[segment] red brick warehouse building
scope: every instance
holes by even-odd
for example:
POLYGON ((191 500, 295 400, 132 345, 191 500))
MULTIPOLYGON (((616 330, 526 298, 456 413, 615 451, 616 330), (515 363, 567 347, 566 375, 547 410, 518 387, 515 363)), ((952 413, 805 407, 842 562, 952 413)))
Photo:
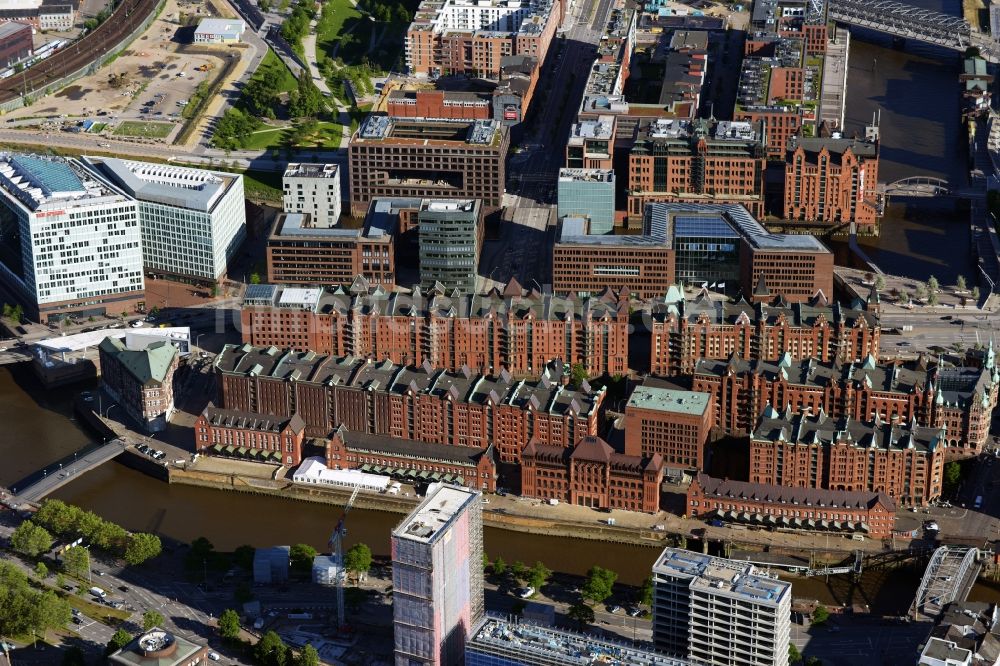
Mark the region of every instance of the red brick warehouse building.
POLYGON ((513 279, 504 289, 478 295, 415 287, 411 293, 392 292, 359 279, 347 288, 294 290, 260 284, 248 288, 241 313, 243 340, 251 345, 295 348, 340 356, 368 357, 403 364, 436 366, 456 370, 466 367, 489 373, 505 370, 519 377, 540 374, 549 362, 557 358, 570 365, 582 364, 589 376, 624 374, 628 371, 629 292, 606 292, 583 300, 525 290, 513 279))
POLYGON ((560 501, 575 505, 597 508, 606 508, 655 513, 659 510, 660 489, 663 479, 665 466, 660 455, 644 457, 618 453, 600 437, 589 436, 582 439, 571 449, 529 442, 522 452, 521 467, 521 494, 526 497, 560 501))
POLYGON ((861 491, 838 491, 809 488, 792 488, 780 486, 718 479, 699 473, 687 490, 685 515, 693 518, 714 519, 769 528, 780 528, 840 534, 859 534, 873 538, 891 538, 896 516, 896 502, 884 493, 861 491))
POLYGON ((789 303, 778 298, 769 303, 730 302, 714 298, 704 291, 690 300, 679 290, 671 289, 663 301, 652 305, 648 315, 651 332, 651 375, 691 375, 700 359, 729 359, 733 354, 748 360, 773 359, 787 353, 794 359, 814 358, 822 362, 834 361, 861 362, 869 357, 878 358, 880 333, 878 314, 869 304, 851 308, 835 303, 829 306, 823 298, 814 299, 809 303, 789 303))
POLYGON ((194 422, 195 450, 201 453, 295 466, 301 463, 306 424, 297 414, 284 418, 234 410, 217 409, 210 404, 194 422))
POLYGON ((451 372, 429 366, 409 367, 357 359, 242 345, 226 345, 215 361, 221 393, 220 402, 224 408, 284 419, 296 414, 304 420, 308 436, 323 437, 342 425, 351 431, 426 442, 483 449, 494 445, 501 463, 519 463, 522 448, 530 441, 568 448, 584 436, 597 435, 605 390, 592 390, 585 382, 577 391, 568 387, 562 367, 549 367, 535 381, 515 380, 506 371, 490 377, 468 371, 451 372))
POLYGON ((626 455, 649 458, 659 456, 668 467, 701 470, 704 466, 704 450, 713 424, 714 398, 712 394, 667 389, 650 386, 637 386, 626 404, 624 425, 625 435, 624 451, 626 455))
POLYGON ((834 418, 845 417, 861 421, 873 419, 877 413, 883 420, 917 421, 919 425, 934 428, 945 427, 944 445, 950 456, 973 456, 982 452, 988 440, 991 417, 996 405, 1000 376, 989 348, 983 368, 946 367, 931 363, 924 357, 911 362, 878 364, 871 358, 861 363, 821 362, 812 359, 794 360, 787 353, 776 361, 747 361, 734 356, 728 360, 706 359, 697 363, 692 380, 692 389, 714 395, 714 424, 730 432, 748 432, 768 405, 781 409, 822 411, 834 418))
POLYGON ((924 506, 941 496, 943 468, 946 454, 945 428, 929 428, 906 422, 885 422, 880 418, 867 422, 845 418, 832 418, 822 411, 814 415, 807 411, 795 413, 790 409, 781 412, 769 407, 759 420, 750 436, 749 482, 803 488, 821 488, 829 490, 882 492, 904 506, 924 506))

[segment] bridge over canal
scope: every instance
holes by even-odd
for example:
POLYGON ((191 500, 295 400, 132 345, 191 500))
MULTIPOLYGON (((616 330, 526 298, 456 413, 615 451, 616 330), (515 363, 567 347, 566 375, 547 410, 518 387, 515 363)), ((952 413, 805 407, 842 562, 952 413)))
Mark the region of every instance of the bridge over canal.
POLYGON ((49 494, 70 481, 96 468, 120 455, 127 447, 124 440, 116 439, 105 443, 91 444, 31 474, 10 487, 11 498, 8 503, 12 506, 27 504, 36 504, 49 494))

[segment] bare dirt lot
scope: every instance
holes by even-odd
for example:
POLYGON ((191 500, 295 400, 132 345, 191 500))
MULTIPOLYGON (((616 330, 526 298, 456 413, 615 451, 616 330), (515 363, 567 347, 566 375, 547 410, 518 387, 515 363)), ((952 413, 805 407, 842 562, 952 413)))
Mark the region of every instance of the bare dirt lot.
MULTIPOLYGON (((8 122, 15 122, 20 118, 44 116, 58 116, 68 119, 89 119, 110 123, 105 131, 111 135, 121 121, 159 121, 174 122, 180 128, 183 105, 191 99, 200 83, 214 80, 231 57, 239 57, 240 49, 222 46, 192 45, 188 43, 192 30, 187 24, 197 21, 193 17, 214 15, 215 11, 203 1, 168 0, 159 18, 126 50, 109 65, 31 106, 7 114, 8 122)), ((162 140, 170 141, 176 133, 176 129, 162 140)))

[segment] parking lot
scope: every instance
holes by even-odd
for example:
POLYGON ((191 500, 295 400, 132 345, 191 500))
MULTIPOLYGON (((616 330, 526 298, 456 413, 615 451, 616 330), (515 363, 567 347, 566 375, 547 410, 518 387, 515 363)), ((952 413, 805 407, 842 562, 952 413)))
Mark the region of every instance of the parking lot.
MULTIPOLYGON (((23 118, 34 118, 28 122, 37 124, 39 115, 54 122, 48 129, 67 129, 86 119, 108 124, 101 133, 119 138, 130 134, 147 140, 170 141, 181 126, 183 106, 193 97, 200 82, 214 80, 223 70, 231 57, 238 57, 243 52, 237 47, 186 44, 192 30, 181 25, 188 15, 211 15, 214 11, 203 2, 185 2, 181 9, 176 0, 168 0, 163 11, 146 32, 109 65, 33 105, 8 113, 5 122, 20 125, 23 118), (120 124, 130 121, 160 121, 174 126, 169 132, 154 124, 148 132, 117 132, 120 124)), ((138 127, 134 123, 125 129, 138 127)))

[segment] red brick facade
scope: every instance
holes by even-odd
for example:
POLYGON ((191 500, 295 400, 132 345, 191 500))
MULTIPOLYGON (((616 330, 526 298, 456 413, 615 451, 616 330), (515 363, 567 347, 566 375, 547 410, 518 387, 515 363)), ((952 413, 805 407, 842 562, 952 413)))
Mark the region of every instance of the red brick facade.
POLYGON ((538 375, 552 359, 559 359, 571 365, 583 364, 589 376, 624 374, 628 371, 629 293, 607 291, 597 297, 579 300, 525 291, 513 280, 504 290, 476 295, 415 290, 410 294, 388 292, 379 287, 371 288, 357 281, 349 293, 342 289, 325 292, 316 308, 308 310, 244 304, 241 314, 243 340, 251 345, 284 347, 340 356, 368 357, 400 364, 421 365, 425 363, 455 371, 467 367, 494 373, 503 369, 516 375, 538 375))
POLYGON ((828 307, 821 302, 788 304, 778 300, 773 304, 723 303, 712 300, 704 293, 696 299, 687 302, 679 295, 654 307, 648 320, 651 331, 650 368, 653 375, 692 374, 699 359, 728 359, 734 354, 748 360, 773 359, 787 353, 794 359, 813 358, 823 362, 838 360, 849 362, 865 360, 869 355, 877 359, 880 330, 876 313, 861 309, 851 309, 835 304, 828 307))
POLYGON ((302 460, 302 449, 306 425, 297 414, 289 418, 276 419, 272 416, 231 410, 218 409, 209 405, 194 422, 195 449, 198 453, 248 459, 257 461, 277 463, 288 466, 298 466, 302 460))
POLYGON ((833 418, 848 417, 858 421, 871 420, 876 414, 884 420, 916 421, 921 426, 946 429, 944 445, 951 457, 979 455, 989 438, 990 416, 995 408, 1000 381, 992 357, 985 368, 943 368, 929 364, 923 359, 911 363, 877 364, 871 360, 860 363, 824 363, 813 360, 794 361, 787 355, 774 362, 749 362, 735 357, 727 361, 705 360, 698 363, 692 379, 692 390, 714 395, 714 425, 731 432, 747 432, 769 404, 783 410, 788 405, 794 410, 809 409, 816 413, 822 410, 833 418))
POLYGON ((624 432, 624 451, 626 455, 648 457, 659 455, 667 466, 701 470, 704 465, 704 451, 713 423, 714 397, 710 394, 668 390, 652 387, 640 386, 635 389, 625 409, 624 432))
POLYGON ((810 138, 796 140, 794 145, 789 146, 785 167, 784 219, 791 221, 819 223, 832 226, 853 222, 863 229, 873 228, 878 222, 878 206, 876 199, 878 180, 878 143, 848 139, 831 139, 810 138))
POLYGON ((378 363, 306 353, 293 353, 272 348, 227 345, 215 362, 221 385, 221 403, 227 408, 285 418, 299 413, 310 435, 323 437, 341 425, 352 431, 434 443, 479 448, 495 447, 502 462, 517 463, 524 444, 531 439, 550 445, 568 447, 581 438, 598 432, 604 390, 591 391, 588 385, 576 391, 565 386, 562 368, 547 368, 536 381, 517 381, 504 372, 492 378, 465 370, 455 373, 431 367, 401 367, 388 362, 378 363))
POLYGON ((831 490, 882 492, 904 505, 925 505, 941 497, 942 472, 946 454, 943 428, 927 428, 912 424, 887 423, 879 419, 867 423, 850 419, 834 419, 821 412, 815 415, 805 412, 796 414, 789 410, 781 414, 770 408, 756 425, 750 436, 750 482, 804 488, 820 488, 831 490))
POLYGON ((688 488, 685 515, 694 518, 720 519, 725 520, 749 517, 751 524, 767 527, 863 534, 873 538, 891 538, 895 520, 896 503, 884 493, 814 490, 716 479, 699 473, 688 488))
POLYGON ((581 439, 572 450, 529 442, 522 452, 521 475, 521 492, 523 496, 548 500, 553 499, 575 505, 656 513, 659 509, 660 487, 663 479, 664 465, 658 454, 648 458, 618 454, 600 437, 592 436, 581 439))

